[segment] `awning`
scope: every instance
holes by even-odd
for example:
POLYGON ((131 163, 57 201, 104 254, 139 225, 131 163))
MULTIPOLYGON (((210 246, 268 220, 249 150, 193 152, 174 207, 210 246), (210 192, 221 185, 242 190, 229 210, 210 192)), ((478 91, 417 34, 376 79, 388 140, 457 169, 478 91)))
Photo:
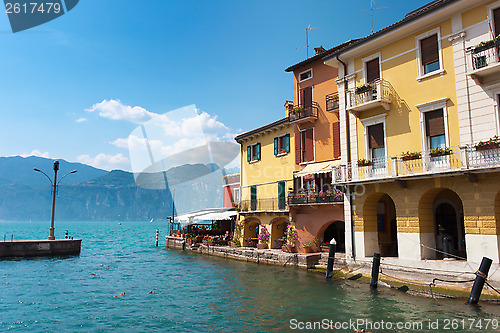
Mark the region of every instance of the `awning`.
POLYGON ((189 225, 199 223, 205 221, 214 221, 229 220, 236 216, 237 212, 232 209, 234 208, 214 208, 212 209, 206 209, 194 212, 184 214, 176 216, 174 220, 179 223, 183 225, 189 225))
POLYGON ((341 160, 335 160, 337 161, 332 161, 313 163, 306 165, 306 167, 302 170, 295 173, 294 172, 294 176, 298 177, 308 175, 323 173, 327 173, 332 171, 334 166, 337 166, 341 164, 341 160))

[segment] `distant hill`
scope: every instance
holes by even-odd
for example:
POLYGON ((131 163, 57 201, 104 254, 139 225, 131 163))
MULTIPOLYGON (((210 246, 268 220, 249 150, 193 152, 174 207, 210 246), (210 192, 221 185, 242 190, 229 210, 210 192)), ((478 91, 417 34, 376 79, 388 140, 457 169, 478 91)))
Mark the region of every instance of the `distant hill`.
MULTIPOLYGON (((39 173, 34 171, 33 168, 39 169, 52 177, 53 175, 53 166, 54 160, 50 159, 32 156, 26 158, 18 156, 12 157, 0 157, 0 185, 23 185, 32 188, 41 188, 50 184, 46 177, 39 173)), ((77 170, 78 172, 69 176, 63 180, 64 184, 75 184, 88 181, 106 175, 108 171, 95 168, 84 164, 68 162, 64 160, 59 160, 60 166, 59 177, 63 176, 64 174, 73 170, 77 170)))
MULTIPOLYGON (((222 172, 216 165, 190 164, 172 168, 165 173, 147 174, 147 182, 164 184, 167 178, 167 185, 154 190, 138 187, 132 173, 120 170, 107 171, 98 169, 79 163, 70 163, 60 159, 60 175, 75 169, 79 171, 64 179, 59 188, 59 193, 56 203, 56 220, 151 220, 164 220, 172 214, 173 189, 175 188, 175 209, 178 214, 210 207, 222 207, 222 172)), ((0 159, 0 187, 0 220, 50 220, 51 206, 50 182, 42 175, 32 170, 34 166, 52 177, 53 160, 36 157, 9 157, 0 159)))

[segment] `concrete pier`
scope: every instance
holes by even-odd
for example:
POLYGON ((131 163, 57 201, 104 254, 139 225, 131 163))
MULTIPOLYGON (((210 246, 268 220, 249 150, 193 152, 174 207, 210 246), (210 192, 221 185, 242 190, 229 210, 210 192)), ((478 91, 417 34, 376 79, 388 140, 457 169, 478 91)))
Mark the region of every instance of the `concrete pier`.
POLYGON ((76 255, 80 253, 81 249, 81 239, 56 239, 54 240, 26 240, 0 241, 0 257, 22 257, 45 256, 72 255, 76 255))

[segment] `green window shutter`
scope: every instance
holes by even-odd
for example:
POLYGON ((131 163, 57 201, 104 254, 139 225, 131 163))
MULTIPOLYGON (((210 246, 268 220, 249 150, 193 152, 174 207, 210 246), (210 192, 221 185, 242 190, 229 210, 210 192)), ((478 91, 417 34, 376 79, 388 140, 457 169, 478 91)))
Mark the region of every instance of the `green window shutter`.
POLYGON ((248 146, 247 149, 247 162, 250 162, 251 160, 251 146, 248 146))
POLYGON ((277 137, 275 138, 274 139, 274 155, 278 155, 278 137, 277 137))
POLYGON ((290 151, 290 134, 286 134, 284 138, 284 148, 286 153, 289 153, 290 151))
POLYGON ((256 148, 256 160, 260 160, 261 158, 261 147, 260 143, 257 143, 256 148))

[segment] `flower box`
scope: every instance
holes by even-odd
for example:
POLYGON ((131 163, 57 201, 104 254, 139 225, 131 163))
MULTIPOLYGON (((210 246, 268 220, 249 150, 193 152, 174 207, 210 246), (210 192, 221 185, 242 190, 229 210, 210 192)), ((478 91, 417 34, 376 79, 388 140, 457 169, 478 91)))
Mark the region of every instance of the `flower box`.
POLYGON ((486 150, 499 148, 499 144, 484 144, 486 145, 477 146, 475 147, 476 151, 481 151, 486 150))
POLYGON ((329 246, 322 245, 321 247, 320 245, 321 252, 329 252, 329 246))
POLYGON ((445 152, 440 152, 430 153, 430 155, 432 158, 437 157, 449 155, 451 154, 451 151, 443 151, 445 152))
POLYGON ((360 94, 370 91, 372 89, 371 85, 367 84, 368 85, 364 85, 356 88, 355 92, 357 93, 355 94, 360 94))
POLYGON ((268 248, 268 244, 266 243, 258 243, 257 245, 257 249, 266 249, 268 248))
POLYGON ((421 159, 421 156, 404 156, 400 159, 402 159, 402 161, 408 161, 412 160, 421 159))
POLYGON ((495 44, 493 40, 488 40, 490 41, 482 42, 477 46, 473 49, 473 53, 475 54, 489 49, 494 47, 495 45, 495 44))
POLYGON ((312 246, 304 246, 303 248, 303 252, 306 253, 312 253, 313 251, 311 247, 312 246))
POLYGON ((295 246, 284 245, 283 247, 282 245, 282 250, 283 252, 292 253, 296 253, 297 251, 295 246))
POLYGON ((373 166, 373 162, 368 162, 364 163, 358 163, 358 167, 360 167, 373 166))

